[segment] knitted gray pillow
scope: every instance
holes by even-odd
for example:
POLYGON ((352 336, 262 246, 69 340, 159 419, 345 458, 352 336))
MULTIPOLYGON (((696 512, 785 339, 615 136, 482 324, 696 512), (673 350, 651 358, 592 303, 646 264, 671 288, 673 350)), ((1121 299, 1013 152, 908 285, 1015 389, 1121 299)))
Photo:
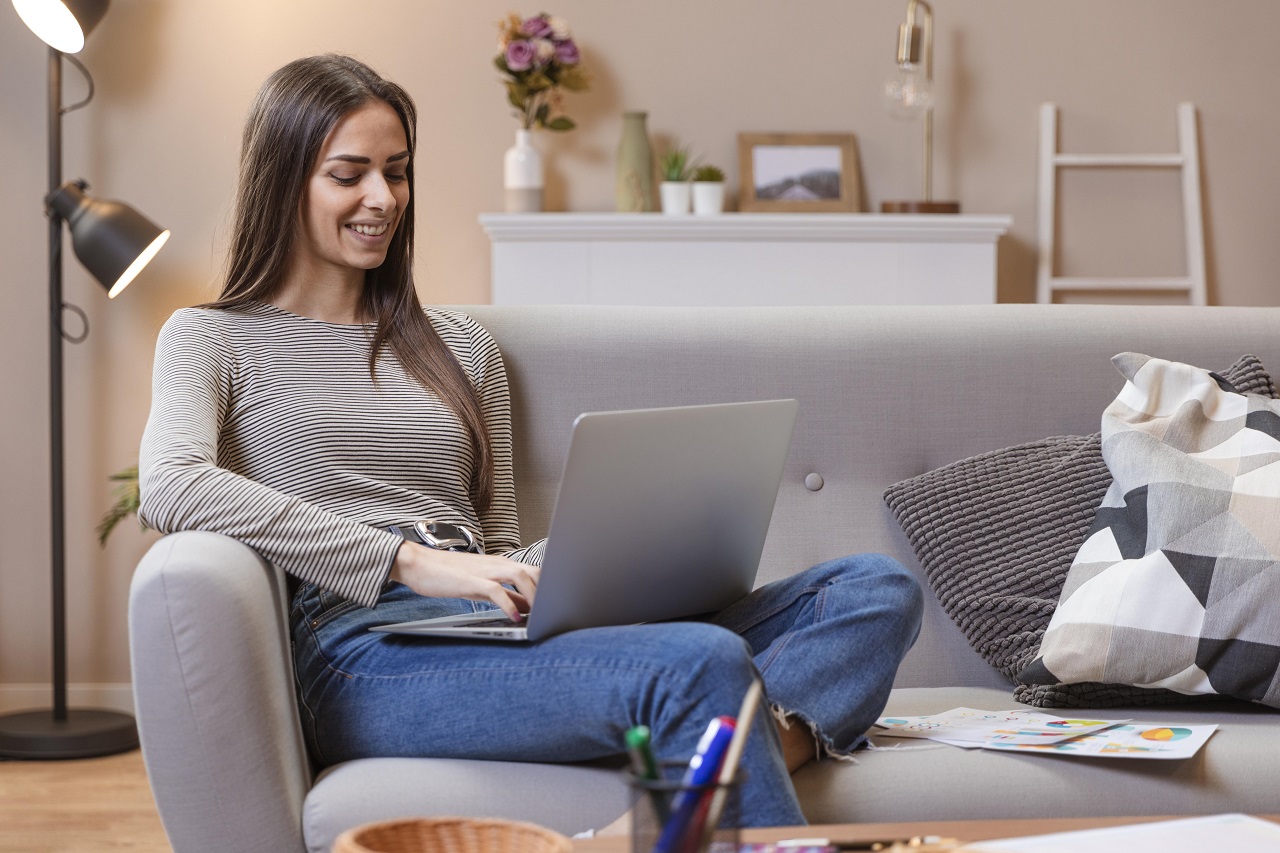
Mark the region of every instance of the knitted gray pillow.
MULTIPOLYGON (((1056 607, 1068 569, 1087 534, 1112 478, 1101 455, 1100 435, 1052 437, 967 458, 890 486, 883 497, 907 536, 937 598, 974 650, 1010 680, 1037 655, 1042 635, 1056 607)), ((1039 707, 1105 707, 1183 703, 1193 698, 1170 690, 1088 683, 1065 685, 1016 685, 1014 699, 1039 707)), ((1247 354, 1219 376, 1239 392, 1280 398, 1275 385, 1257 358, 1247 354)))

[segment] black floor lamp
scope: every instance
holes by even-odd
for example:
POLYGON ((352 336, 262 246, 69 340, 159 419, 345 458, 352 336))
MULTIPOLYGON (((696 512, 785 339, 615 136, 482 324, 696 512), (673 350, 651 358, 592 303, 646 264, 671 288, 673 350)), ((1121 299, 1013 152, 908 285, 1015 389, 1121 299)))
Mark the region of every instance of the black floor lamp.
POLYGON ((160 250, 169 235, 127 205, 88 197, 84 181, 61 182, 61 124, 63 114, 88 102, 62 107, 62 61, 66 57, 84 72, 83 65, 63 54, 79 52, 87 35, 105 14, 110 0, 13 0, 13 5, 26 24, 49 45, 48 146, 49 193, 44 200, 49 221, 49 308, 51 503, 51 553, 53 652, 53 709, 0 715, 0 757, 31 759, 82 758, 128 751, 139 744, 133 717, 115 711, 67 708, 63 438, 63 312, 67 309, 62 296, 62 224, 67 223, 77 258, 114 298, 160 250))

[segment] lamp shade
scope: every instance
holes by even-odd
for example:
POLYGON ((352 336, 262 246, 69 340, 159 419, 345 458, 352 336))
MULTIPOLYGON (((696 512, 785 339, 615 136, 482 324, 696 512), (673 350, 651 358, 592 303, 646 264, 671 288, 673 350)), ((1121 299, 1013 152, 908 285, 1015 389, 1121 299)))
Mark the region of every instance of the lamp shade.
POLYGON ((108 289, 108 296, 113 297, 123 290, 156 254, 168 239, 170 232, 160 228, 134 209, 120 202, 94 199, 84 193, 85 185, 80 182, 67 182, 46 199, 48 206, 66 220, 72 237, 72 245, 78 259, 101 284, 108 289))
POLYGON ((106 13, 110 0, 12 0, 14 7, 26 25, 42 40, 55 49, 65 53, 77 53, 83 48, 86 38, 106 13))

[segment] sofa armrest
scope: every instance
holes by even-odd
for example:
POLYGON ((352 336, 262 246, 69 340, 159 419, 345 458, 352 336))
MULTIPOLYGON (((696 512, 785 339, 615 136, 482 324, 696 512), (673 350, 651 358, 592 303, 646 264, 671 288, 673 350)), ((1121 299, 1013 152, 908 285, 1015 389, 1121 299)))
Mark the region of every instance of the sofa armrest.
POLYGON ((213 533, 185 532, 163 537, 143 556, 132 581, 129 603, 129 630, 135 707, 145 765, 165 829, 176 853, 208 851, 303 851, 301 818, 304 799, 312 781, 297 711, 289 642, 284 576, 249 548, 230 538, 213 533))

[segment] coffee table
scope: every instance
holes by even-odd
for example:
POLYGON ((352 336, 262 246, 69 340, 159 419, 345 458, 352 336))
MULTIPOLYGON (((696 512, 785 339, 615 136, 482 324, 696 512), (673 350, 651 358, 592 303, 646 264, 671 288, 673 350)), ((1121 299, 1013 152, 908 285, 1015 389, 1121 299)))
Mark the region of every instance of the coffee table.
MULTIPOLYGON (((935 835, 967 842, 1132 824, 1186 817, 1182 816, 1068 818, 1045 818, 939 821, 912 823, 838 824, 742 830, 742 842, 765 842, 800 837, 823 837, 843 841, 866 841, 882 839, 904 839, 916 836, 935 835)), ((574 853, 629 853, 629 836, 611 836, 574 841, 574 853)), ((1280 814, 1258 816, 1280 824, 1280 814)))

